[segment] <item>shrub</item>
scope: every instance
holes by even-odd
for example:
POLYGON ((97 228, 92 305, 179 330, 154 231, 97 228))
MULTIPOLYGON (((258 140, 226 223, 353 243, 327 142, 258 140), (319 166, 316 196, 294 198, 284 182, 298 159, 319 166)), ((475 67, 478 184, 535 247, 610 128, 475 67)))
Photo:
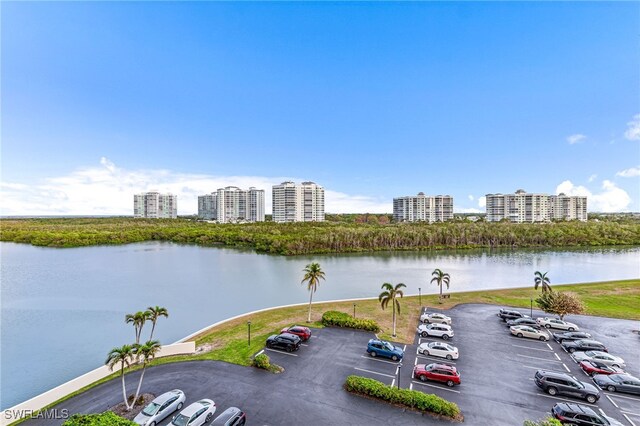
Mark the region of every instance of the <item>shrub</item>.
POLYGON ((524 426, 562 426, 561 422, 558 420, 554 418, 550 417, 547 418, 536 422, 535 421, 525 420, 524 422, 524 426))
POLYGON ((558 315, 562 321, 567 314, 583 314, 585 309, 583 304, 577 295, 569 292, 555 292, 551 291, 542 294, 536 301, 538 307, 545 312, 558 315))
POLYGON ((380 327, 374 320, 366 319, 357 319, 350 315, 349 314, 337 311, 326 311, 322 317, 322 324, 325 326, 329 326, 358 329, 374 332, 380 331, 380 327))
POLYGON ((407 389, 399 389, 388 386, 383 383, 373 379, 352 375, 347 377, 344 386, 347 391, 380 399, 390 403, 397 404, 410 408, 425 412, 436 414, 453 418, 459 418, 461 414, 459 407, 455 404, 435 395, 407 389))
POLYGON ((61 425, 63 426, 137 426, 134 422, 123 418, 110 411, 98 414, 76 414, 72 416, 61 425))
POLYGON ((270 359, 267 355, 263 353, 256 356, 253 361, 253 364, 255 367, 267 370, 270 370, 271 362, 270 364, 270 359))

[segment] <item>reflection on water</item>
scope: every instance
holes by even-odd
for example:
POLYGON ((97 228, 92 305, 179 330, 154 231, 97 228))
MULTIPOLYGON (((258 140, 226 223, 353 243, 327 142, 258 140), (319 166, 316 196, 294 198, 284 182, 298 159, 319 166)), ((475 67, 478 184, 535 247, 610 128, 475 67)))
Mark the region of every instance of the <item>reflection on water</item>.
POLYGON ((495 288, 531 286, 534 270, 548 271, 553 283, 586 282, 640 277, 639 247, 553 250, 472 250, 330 255, 287 257, 257 254, 252 251, 151 242, 138 244, 61 249, 42 248, 11 243, 0 243, 1 256, 1 378, 0 407, 6 408, 100 365, 111 348, 132 341, 133 330, 124 323, 124 315, 154 305, 166 306, 170 312, 170 319, 160 319, 156 334, 163 343, 170 343, 216 321, 249 311, 277 305, 306 302, 308 294, 300 283, 304 266, 311 261, 319 261, 326 273, 326 281, 321 283, 314 301, 377 296, 382 282, 406 283, 408 294, 416 293, 421 286, 423 294, 437 293, 437 286, 429 284, 431 271, 440 268, 451 274, 451 292, 495 288))

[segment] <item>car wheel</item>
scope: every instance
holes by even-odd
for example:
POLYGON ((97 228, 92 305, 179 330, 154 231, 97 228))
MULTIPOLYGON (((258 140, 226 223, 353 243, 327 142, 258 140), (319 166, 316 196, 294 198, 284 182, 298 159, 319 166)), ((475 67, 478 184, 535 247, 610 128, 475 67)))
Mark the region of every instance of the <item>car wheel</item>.
POLYGON ((454 382, 451 380, 449 380, 446 382, 447 386, 452 387, 454 386, 454 382))
POLYGON ((156 426, 156 422, 154 421, 150 423, 149 426, 156 426))
POLYGON ((176 410, 180 410, 183 406, 183 402, 180 402, 178 405, 176 410))
POLYGON ((569 348, 569 353, 573 353, 572 354, 575 352, 575 348, 569 348))
POLYGON ((594 404, 597 400, 596 396, 594 395, 587 395, 586 397, 586 401, 592 404, 594 404))
POLYGON ((213 416, 213 415, 214 414, 211 413, 207 414, 205 421, 205 423, 211 421, 213 416))
POLYGON ((394 361, 397 361, 398 359, 399 358, 395 355, 394 355, 390 358, 394 361))
POLYGON ((424 354, 424 351, 419 348, 418 349, 418 354, 424 354))
POLYGON ((621 366, 617 364, 613 364, 612 366, 617 368, 621 368, 621 366))
POLYGON ((552 328, 551 327, 551 325, 549 324, 545 324, 545 327, 548 329, 552 328))
POLYGON ((422 331, 421 336, 424 338, 428 337, 428 333, 427 332, 423 332, 422 331))
POLYGON ((376 357, 377 355, 378 354, 374 351, 373 350, 370 354, 371 357, 376 357))
POLYGON ((451 360, 453 359, 452 355, 446 355, 446 359, 451 360))
POLYGON ((442 336, 443 340, 448 340, 449 338, 449 336, 445 334, 442 336))
POLYGON ((423 375, 419 376, 419 377, 422 382, 426 382, 427 381, 427 377, 424 375, 423 375))
POLYGON ((608 387, 607 385, 607 390, 610 392, 615 392, 616 390, 615 386, 611 385, 609 385, 608 387))
POLYGON ((556 388, 554 387, 550 387, 546 389, 548 394, 553 396, 557 394, 558 392, 556 388))
POLYGON ((544 336, 540 336, 539 340, 542 341, 546 341, 546 338, 544 336))
POLYGON ((523 336, 523 334, 521 333, 517 333, 517 337, 522 338, 523 336))
POLYGON ((431 355, 429 351, 427 350, 422 353, 426 355, 426 356, 430 356, 431 355))
POLYGON ((569 331, 571 332, 575 330, 573 327, 569 327, 568 330, 569 331))
POLYGON ((430 322, 428 321, 430 320, 427 319, 423 320, 424 325, 425 324, 428 324, 430 322))

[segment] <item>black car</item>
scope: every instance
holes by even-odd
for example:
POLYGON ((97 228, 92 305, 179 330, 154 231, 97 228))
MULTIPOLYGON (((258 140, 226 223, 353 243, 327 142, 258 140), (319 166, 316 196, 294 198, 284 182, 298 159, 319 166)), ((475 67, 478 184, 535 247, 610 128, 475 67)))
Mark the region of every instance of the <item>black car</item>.
POLYGON ((236 407, 230 407, 212 421, 211 426, 240 426, 245 425, 246 421, 246 415, 243 411, 236 407))
POLYGON ((286 350, 288 352, 292 352, 298 350, 300 346, 301 340, 298 336, 288 333, 282 333, 279 335, 273 335, 268 338, 266 342, 266 348, 277 348, 286 350))
POLYGON ((521 318, 528 318, 528 316, 518 311, 502 308, 504 309, 500 309, 500 312, 496 315, 504 321, 513 320, 521 318))
POLYGON ((608 350, 606 346, 600 342, 594 340, 586 339, 581 339, 572 341, 566 340, 561 343, 564 349, 570 353, 573 353, 577 351, 582 351, 595 350, 599 351, 608 352, 608 350))
POLYGON ((583 399, 592 404, 598 401, 600 394, 599 390, 592 384, 579 381, 565 373, 559 373, 541 370, 537 370, 534 379, 535 383, 538 387, 552 396, 559 395, 563 395, 583 399))
POLYGON ((526 325, 537 329, 541 329, 541 327, 534 319, 530 318, 518 318, 520 319, 508 320, 506 324, 508 326, 506 327, 522 325, 526 325))
POLYGON ((593 378, 594 381, 600 388, 608 390, 610 392, 622 392, 636 394, 640 394, 640 379, 637 378, 629 374, 611 374, 609 375, 595 375, 593 378))
POLYGON ((551 412, 554 418, 558 419, 563 424, 567 424, 579 426, 591 426, 595 425, 616 426, 623 426, 623 424, 614 419, 599 413, 598 413, 588 406, 570 403, 556 403, 553 407, 551 412))
POLYGON ((567 332, 553 333, 553 337, 556 342, 561 343, 564 341, 571 341, 583 339, 590 339, 593 337, 589 333, 578 331, 573 331, 571 332, 567 332))

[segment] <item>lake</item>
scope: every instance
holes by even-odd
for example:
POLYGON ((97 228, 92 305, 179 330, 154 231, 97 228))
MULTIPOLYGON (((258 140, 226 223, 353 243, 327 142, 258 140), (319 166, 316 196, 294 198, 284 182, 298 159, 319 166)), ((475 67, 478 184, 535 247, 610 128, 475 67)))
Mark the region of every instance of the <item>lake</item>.
POLYGON ((160 318, 154 335, 164 343, 171 343, 214 322, 249 311, 274 306, 308 301, 308 292, 300 283, 304 266, 311 261, 319 261, 326 273, 326 281, 321 283, 314 301, 378 296, 382 282, 406 283, 406 294, 416 294, 421 286, 423 294, 437 293, 437 286, 428 284, 433 268, 440 268, 451 274, 451 292, 526 286, 532 285, 534 270, 549 271, 552 283, 571 283, 636 278, 640 277, 639 248, 607 248, 572 250, 479 250, 328 255, 287 257, 259 254, 250 251, 155 242, 137 244, 60 249, 45 248, 13 243, 0 243, 1 268, 0 408, 5 409, 102 365, 110 348, 133 342, 133 327, 124 323, 124 315, 158 304, 170 311, 170 319, 160 318))

